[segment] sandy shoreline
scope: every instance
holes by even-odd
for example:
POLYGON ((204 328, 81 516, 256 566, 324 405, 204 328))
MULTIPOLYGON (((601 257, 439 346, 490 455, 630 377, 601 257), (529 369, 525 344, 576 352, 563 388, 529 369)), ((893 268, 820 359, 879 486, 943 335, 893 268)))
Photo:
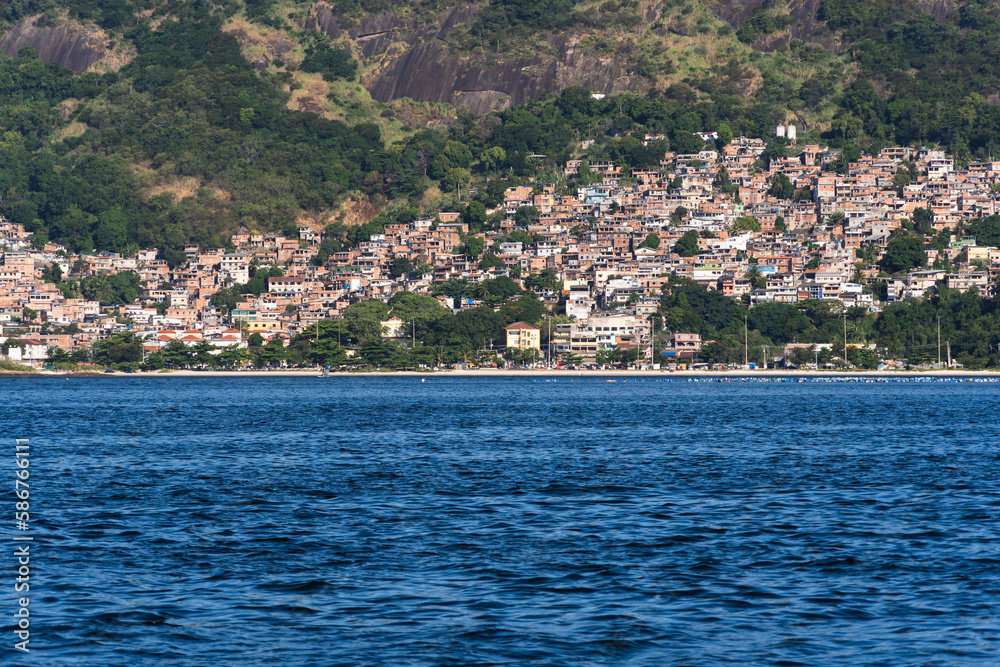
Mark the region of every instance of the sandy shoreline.
MULTIPOLYGON (((427 378, 510 377, 544 377, 549 378, 592 377, 701 378, 854 377, 956 377, 969 378, 1000 377, 1000 371, 970 371, 958 369, 917 371, 856 371, 766 370, 689 371, 639 370, 489 370, 401 371, 367 372, 330 372, 330 378, 355 378, 419 376, 427 378)), ((38 371, 34 372, 0 371, 0 377, 71 378, 161 378, 278 377, 319 378, 320 370, 308 370, 200 371, 192 370, 140 373, 108 373, 88 371, 38 371)))

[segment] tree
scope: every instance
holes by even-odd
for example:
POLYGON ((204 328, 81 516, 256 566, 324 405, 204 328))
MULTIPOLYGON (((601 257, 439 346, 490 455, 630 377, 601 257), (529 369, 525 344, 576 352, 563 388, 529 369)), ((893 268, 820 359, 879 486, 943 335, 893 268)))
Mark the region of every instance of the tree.
POLYGON ((761 232, 761 226, 755 217, 751 216, 744 216, 739 218, 734 222, 733 229, 734 232, 746 231, 761 232))
POLYGON ((104 212, 98 217, 99 221, 94 233, 94 242, 98 249, 120 252, 125 248, 127 241, 127 220, 120 206, 116 206, 112 209, 104 212))
POLYGON ((885 254, 880 265, 888 272, 893 273, 905 272, 926 265, 927 255, 924 246, 924 242, 921 237, 907 234, 890 240, 886 248, 885 254))
POLYGON ((787 225, 783 217, 784 216, 777 216, 775 221, 774 228, 775 230, 785 232, 783 231, 787 231, 787 225))
POLYGON ((935 234, 932 224, 932 217, 930 212, 925 208, 918 207, 914 210, 912 220, 913 225, 916 231, 923 235, 928 236, 935 234))
POLYGON ((808 348, 796 347, 792 349, 786 361, 796 366, 802 366, 814 363, 816 359, 816 349, 815 345, 812 345, 808 348))
POLYGON ((510 298, 523 292, 519 286, 515 281, 505 276, 497 278, 484 280, 477 284, 474 289, 475 296, 487 304, 495 305, 504 302, 510 298))
POLYGON ((242 366, 247 357, 247 351, 238 347, 235 344, 222 349, 217 356, 217 362, 219 366, 230 368, 237 368, 242 366))
POLYGON ((674 252, 683 257, 688 257, 697 255, 699 251, 698 240, 698 233, 692 230, 687 232, 678 239, 674 246, 674 252))
POLYGON ((140 367, 144 370, 158 370, 165 367, 165 361, 161 353, 155 352, 147 355, 140 367))
POLYGON ((346 350, 338 344, 335 338, 324 338, 314 342, 311 346, 307 354, 307 358, 312 362, 320 366, 325 367, 333 366, 338 367, 342 366, 347 363, 348 358, 346 350))
POLYGON ((70 356, 64 349, 54 346, 47 349, 46 359, 53 364, 62 363, 66 363, 70 361, 70 356))
POLYGON ((363 342, 382 339, 382 323, 387 317, 391 306, 376 299, 370 299, 353 304, 344 311, 343 318, 345 325, 355 339, 363 342))
POLYGON ((481 153, 480 160, 487 172, 491 172, 507 158, 506 152, 502 147, 496 146, 492 146, 481 153))
POLYGON ((121 271, 113 276, 110 281, 113 301, 118 304, 132 304, 137 300, 142 290, 143 283, 139 274, 132 271, 121 271))
POLYGON ((478 233, 481 229, 488 218, 485 205, 479 201, 472 201, 466 208, 462 215, 462 221, 468 225, 471 233, 478 233))
POLYGON ((442 183, 446 190, 459 190, 464 186, 468 184, 471 179, 468 169, 457 167, 448 170, 442 179, 442 183))
POLYGON ((540 211, 535 207, 530 206, 518 208, 514 217, 516 225, 524 227, 537 224, 540 217, 540 211))
POLYGON ((52 263, 43 267, 42 275, 43 281, 48 283, 59 284, 62 280, 63 275, 61 267, 56 263, 52 263))
POLYGON ((523 294, 520 298, 515 301, 508 302, 501 307, 500 313, 504 318, 507 324, 522 321, 532 323, 541 321, 543 316, 549 313, 548 309, 535 293, 530 291, 523 294))
POLYGON ((166 365, 173 367, 183 367, 191 364, 191 357, 190 350, 182 341, 172 340, 162 350, 161 355, 166 365))
POLYGON ((466 241, 465 246, 466 254, 473 258, 475 258, 481 255, 485 248, 485 241, 483 237, 477 236, 469 236, 466 241))
POLYGON ((713 186, 726 194, 738 193, 739 186, 733 183, 730 179, 727 168, 723 165, 719 169, 713 181, 713 186))
POLYGON ((881 351, 877 349, 871 349, 867 347, 862 347, 854 350, 854 363, 860 368, 868 370, 873 370, 877 369, 881 362, 881 351))
POLYGON ((210 297, 210 301, 213 307, 217 308, 224 313, 228 313, 235 309, 238 303, 243 300, 241 295, 237 286, 222 287, 210 297))
POLYGON ((259 367, 266 367, 279 366, 288 359, 288 353, 282 342, 278 339, 273 339, 259 349, 255 359, 255 365, 259 367))
POLYGON ((303 72, 320 73, 325 81, 332 82, 340 79, 353 80, 357 70, 357 63, 351 56, 350 51, 343 49, 330 48, 328 44, 321 44, 306 48, 306 54, 300 66, 303 72))
POLYGON ((360 357, 367 363, 376 367, 398 367, 404 365, 406 361, 406 352, 395 341, 376 340, 364 342, 360 350, 360 357))
POLYGON ((143 346, 141 341, 132 331, 115 334, 108 338, 95 342, 92 348, 95 362, 100 364, 113 365, 136 363, 142 361, 143 351, 143 346))
POLYGON ((207 340, 200 340, 190 349, 191 363, 203 367, 211 367, 218 364, 218 359, 214 353, 216 348, 207 340))
POLYGON ((771 183, 768 193, 773 196, 780 199, 791 199, 795 191, 794 187, 787 175, 782 173, 772 176, 771 183))
POLYGON ((660 238, 657 234, 649 233, 639 246, 641 248, 650 248, 655 250, 659 247, 660 243, 660 238))
POLYGON ((402 256, 395 256, 391 262, 389 274, 393 278, 398 278, 409 273, 414 269, 411 261, 408 257, 402 256))
POLYGON ((1000 246, 1000 215, 992 215, 985 218, 979 218, 972 221, 968 229, 968 233, 976 238, 977 245, 982 246, 989 246, 993 247, 1000 246))
POLYGON ((431 287, 432 294, 436 296, 438 295, 456 298, 469 297, 474 294, 474 287, 468 279, 462 278, 453 278, 449 280, 441 283, 434 283, 431 287))
POLYGON ((731 143, 733 136, 733 132, 728 124, 723 122, 718 125, 717 130, 718 137, 717 142, 717 147, 720 149, 731 143))
POLYGON ((681 224, 681 223, 688 214, 688 210, 683 206, 678 206, 671 212, 670 217, 671 224, 676 226, 681 224))
POLYGON ((479 263, 479 268, 484 271, 493 268, 499 268, 505 266, 504 262, 497 255, 490 251, 479 263))
POLYGON ((540 272, 533 274, 527 277, 524 282, 526 287, 533 290, 558 290, 561 285, 555 272, 551 269, 545 269, 540 272))

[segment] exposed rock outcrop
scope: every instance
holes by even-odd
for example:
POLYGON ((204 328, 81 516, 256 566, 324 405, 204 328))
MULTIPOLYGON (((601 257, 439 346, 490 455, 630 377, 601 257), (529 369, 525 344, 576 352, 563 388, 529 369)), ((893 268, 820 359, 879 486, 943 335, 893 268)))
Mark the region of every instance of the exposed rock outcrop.
POLYGON ((0 49, 9 57, 15 57, 22 47, 28 46, 37 50, 41 59, 71 69, 77 74, 83 73, 96 62, 102 59, 106 53, 104 33, 97 29, 70 23, 41 27, 35 25, 35 19, 28 19, 8 32, 0 42, 0 49))
POLYGON ((315 25, 334 39, 349 38, 354 42, 368 71, 362 81, 374 99, 384 102, 405 97, 416 100, 451 103, 465 106, 476 113, 484 113, 536 98, 546 91, 557 91, 571 85, 583 85, 595 91, 605 93, 648 89, 651 83, 643 77, 628 73, 622 60, 612 57, 602 57, 589 48, 580 47, 577 38, 565 35, 553 35, 548 38, 548 50, 529 57, 495 56, 491 62, 458 52, 446 41, 449 31, 455 26, 475 20, 475 9, 467 7, 445 10, 431 25, 403 19, 391 13, 365 15, 357 28, 342 29, 335 14, 327 7, 318 7, 315 16, 315 25))

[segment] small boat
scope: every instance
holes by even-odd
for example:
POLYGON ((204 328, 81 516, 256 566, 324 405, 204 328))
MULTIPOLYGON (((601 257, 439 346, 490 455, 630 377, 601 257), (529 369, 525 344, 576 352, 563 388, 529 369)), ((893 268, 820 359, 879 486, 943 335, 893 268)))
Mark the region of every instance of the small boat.
POLYGON ((614 383, 618 381, 615 379, 606 379, 606 382, 610 383, 614 383))

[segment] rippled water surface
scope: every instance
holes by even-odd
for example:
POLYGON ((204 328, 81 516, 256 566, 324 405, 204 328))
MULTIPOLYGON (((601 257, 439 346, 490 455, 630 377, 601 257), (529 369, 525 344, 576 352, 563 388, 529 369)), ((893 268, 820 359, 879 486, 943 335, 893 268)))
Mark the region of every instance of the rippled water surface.
MULTIPOLYGON (((611 383, 585 377, 545 383, 523 378, 357 377, 349 378, 228 378, 30 379, 1 381, 4 474, 13 488, 13 436, 32 438, 32 653, 26 660, 3 646, 6 664, 96 665, 994 665, 1000 663, 1000 385, 888 384, 884 385, 611 383)), ((2 609, 14 609, 12 582, 0 582, 2 609)), ((4 577, 13 578, 12 548, 5 547, 4 577)), ((13 644, 9 615, 4 613, 3 633, 13 644)))

